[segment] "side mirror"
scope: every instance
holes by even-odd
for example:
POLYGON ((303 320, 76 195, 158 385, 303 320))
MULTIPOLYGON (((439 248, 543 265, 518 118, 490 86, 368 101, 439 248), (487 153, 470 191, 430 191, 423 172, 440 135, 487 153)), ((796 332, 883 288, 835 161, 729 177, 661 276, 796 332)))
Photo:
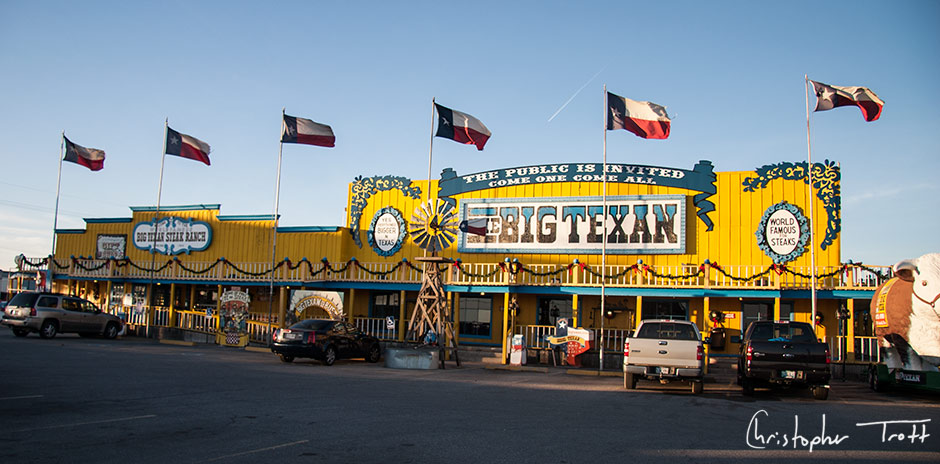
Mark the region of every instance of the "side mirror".
POLYGON ((709 344, 711 339, 710 337, 705 337, 703 341, 705 344, 709 344))

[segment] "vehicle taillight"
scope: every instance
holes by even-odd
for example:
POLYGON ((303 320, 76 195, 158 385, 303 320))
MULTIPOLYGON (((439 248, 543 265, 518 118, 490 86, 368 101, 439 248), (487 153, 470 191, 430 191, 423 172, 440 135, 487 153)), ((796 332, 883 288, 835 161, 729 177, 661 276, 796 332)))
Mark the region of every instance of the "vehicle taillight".
POLYGON ((831 357, 829 349, 827 348, 825 351, 826 364, 830 364, 831 362, 831 357))
POLYGON ((276 329, 272 334, 272 341, 277 341, 278 338, 281 331, 281 329, 276 329))
POLYGON ((306 342, 311 344, 315 343, 315 332, 309 332, 306 337, 306 342))
POLYGON ((703 348, 701 345, 697 347, 697 360, 700 361, 703 359, 703 348))
POLYGON ((630 352, 629 345, 629 341, 625 341, 624 343, 623 354, 625 361, 629 358, 629 350, 630 352))
POLYGON ((30 310, 30 316, 34 317, 37 316, 37 311, 35 307, 32 307, 30 310))
POLYGON ((747 367, 749 368, 753 355, 753 348, 752 346, 748 346, 746 353, 746 359, 747 367))

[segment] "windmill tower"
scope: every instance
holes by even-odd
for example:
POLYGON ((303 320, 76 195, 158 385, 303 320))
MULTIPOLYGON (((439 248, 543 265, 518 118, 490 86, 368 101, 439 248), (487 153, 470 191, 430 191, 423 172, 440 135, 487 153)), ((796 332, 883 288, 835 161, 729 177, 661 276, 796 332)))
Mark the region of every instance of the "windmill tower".
POLYGON ((437 343, 441 348, 441 367, 443 367, 445 350, 452 350, 458 366, 460 365, 457 350, 457 340, 453 325, 453 314, 448 303, 441 274, 441 265, 445 267, 453 261, 448 258, 437 256, 437 252, 447 248, 457 239, 457 218, 452 204, 436 199, 422 204, 414 211, 410 233, 416 244, 432 256, 417 257, 415 260, 423 263, 422 282, 414 311, 410 320, 406 338, 413 340, 425 340, 429 333, 435 334, 437 343))

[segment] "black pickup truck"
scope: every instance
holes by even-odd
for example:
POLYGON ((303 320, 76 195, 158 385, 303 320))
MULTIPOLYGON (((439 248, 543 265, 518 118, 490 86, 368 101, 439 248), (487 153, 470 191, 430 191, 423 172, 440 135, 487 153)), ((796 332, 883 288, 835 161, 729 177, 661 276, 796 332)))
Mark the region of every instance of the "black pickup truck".
POLYGON ((742 340, 737 371, 738 384, 742 387, 744 395, 752 395, 756 386, 802 386, 811 388, 814 399, 825 400, 829 393, 830 369, 830 356, 827 344, 818 341, 810 324, 802 322, 772 321, 755 321, 749 325, 742 340))

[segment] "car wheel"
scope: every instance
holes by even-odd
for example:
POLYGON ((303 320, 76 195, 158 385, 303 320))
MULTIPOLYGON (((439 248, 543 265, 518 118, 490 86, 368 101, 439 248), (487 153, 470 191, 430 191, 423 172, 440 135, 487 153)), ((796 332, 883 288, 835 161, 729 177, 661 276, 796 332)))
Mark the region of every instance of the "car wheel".
POLYGON ((119 332, 119 329, 117 324, 113 322, 109 322, 104 331, 104 337, 108 339, 112 339, 116 338, 119 332))
POLYGON ((29 330, 28 329, 14 328, 12 330, 15 336, 18 337, 25 337, 29 334, 29 330))
POLYGON ((324 354, 323 363, 328 366, 333 365, 336 359, 336 352, 335 348, 331 345, 326 347, 324 354))
POLYGON ((40 337, 45 339, 49 339, 53 338, 57 334, 58 328, 57 322, 52 320, 47 320, 42 323, 39 331, 40 337))
POLYGON ((626 373, 624 375, 624 388, 630 390, 635 389, 637 382, 636 378, 634 374, 626 373))
POLYGON ((379 361, 381 357, 381 349, 379 345, 375 344, 370 347, 366 356, 366 360, 371 363, 375 363, 379 361))
POLYGON ((881 392, 885 390, 885 386, 878 376, 876 367, 869 370, 869 385, 871 389, 876 392, 881 392))
POLYGON ((279 354, 279 357, 281 361, 286 363, 290 363, 294 360, 294 356, 283 354, 279 354))
POLYGON ((817 400, 826 400, 828 397, 830 389, 826 386, 813 386, 812 391, 813 397, 817 400))
POLYGON ((754 396, 754 388, 753 384, 750 380, 746 378, 742 378, 740 383, 742 388, 742 393, 746 396, 754 396))
POLYGON ((691 382, 691 386, 692 394, 701 394, 703 391, 703 382, 699 380, 694 380, 691 382))

